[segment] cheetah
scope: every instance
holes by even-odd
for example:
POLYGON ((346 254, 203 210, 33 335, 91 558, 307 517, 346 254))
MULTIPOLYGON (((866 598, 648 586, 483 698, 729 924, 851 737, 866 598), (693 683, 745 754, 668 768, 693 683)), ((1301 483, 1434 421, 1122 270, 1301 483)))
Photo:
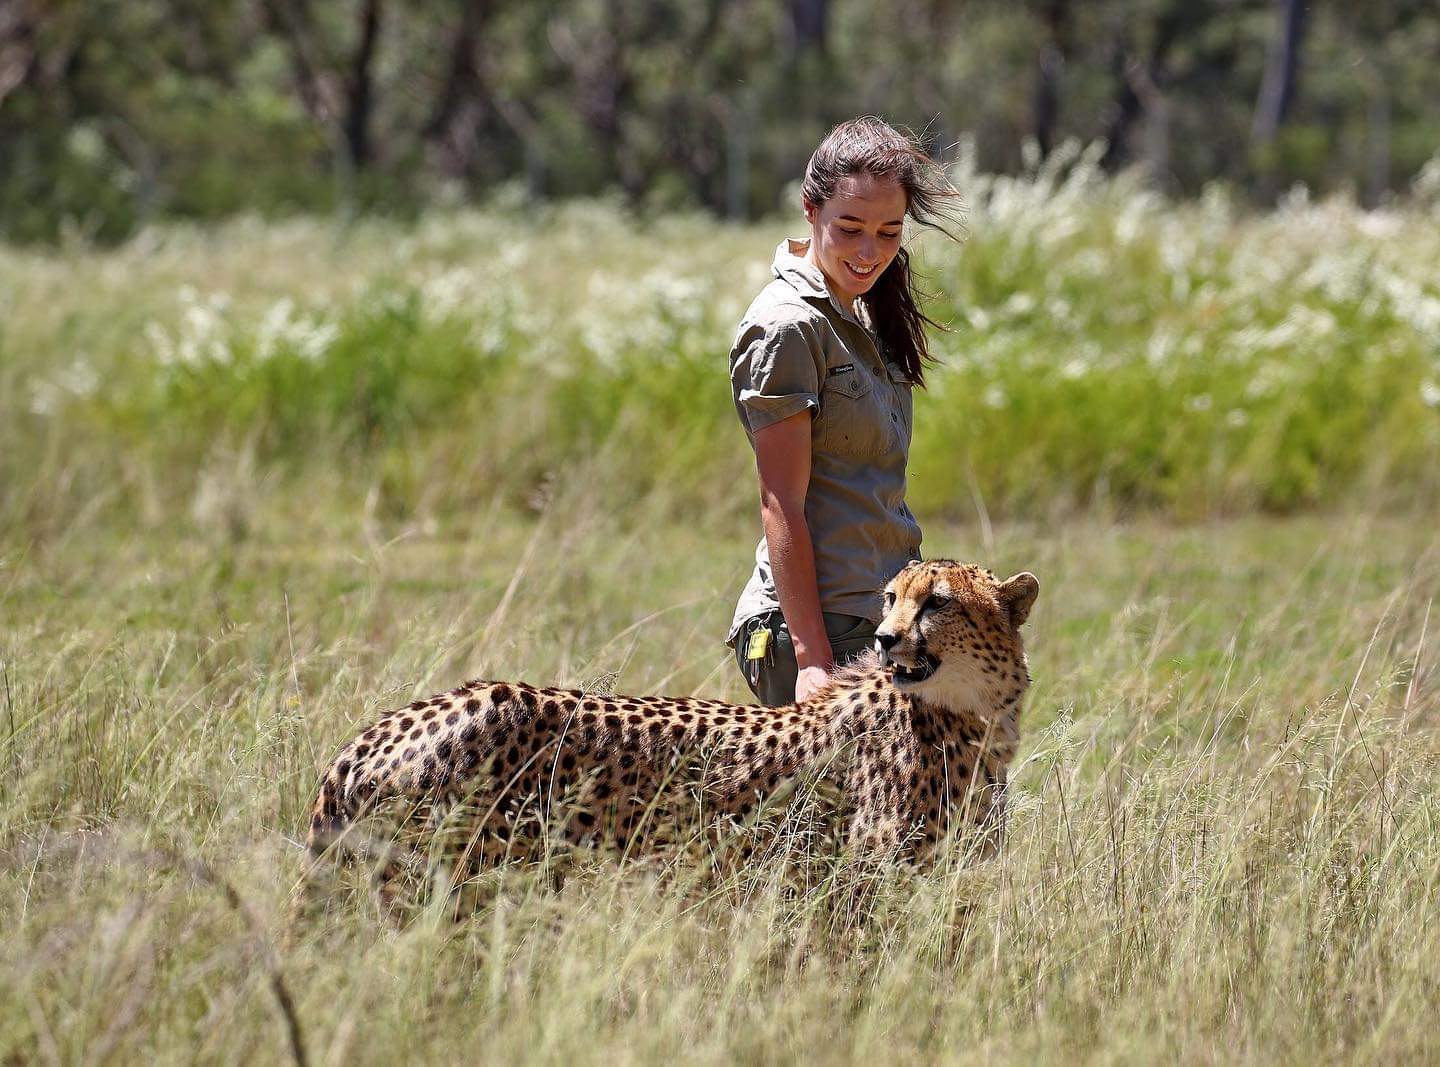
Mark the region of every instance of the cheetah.
POLYGON ((822 690, 802 703, 776 708, 701 699, 615 695, 478 680, 387 714, 342 748, 323 776, 309 827, 308 850, 316 859, 338 840, 357 832, 357 819, 388 807, 416 843, 448 833, 447 855, 471 872, 511 859, 541 859, 557 844, 610 847, 630 856, 676 841, 676 826, 733 827, 778 800, 799 777, 816 772, 834 782, 843 801, 843 843, 865 855, 889 855, 928 867, 948 834, 967 827, 993 839, 1001 830, 1007 769, 1016 751, 1021 702, 1030 680, 1020 631, 1038 594, 1038 579, 1025 571, 1002 582, 976 565, 938 559, 909 564, 887 584, 875 651, 836 673, 822 690))

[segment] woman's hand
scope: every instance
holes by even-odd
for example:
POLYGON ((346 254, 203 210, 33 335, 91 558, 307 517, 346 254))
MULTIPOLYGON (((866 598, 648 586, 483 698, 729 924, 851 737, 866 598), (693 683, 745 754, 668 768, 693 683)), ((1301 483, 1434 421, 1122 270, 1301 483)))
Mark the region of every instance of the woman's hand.
POLYGON ((808 699, 828 682, 829 673, 824 667, 816 665, 799 668, 795 691, 795 698, 797 702, 802 702, 808 699))

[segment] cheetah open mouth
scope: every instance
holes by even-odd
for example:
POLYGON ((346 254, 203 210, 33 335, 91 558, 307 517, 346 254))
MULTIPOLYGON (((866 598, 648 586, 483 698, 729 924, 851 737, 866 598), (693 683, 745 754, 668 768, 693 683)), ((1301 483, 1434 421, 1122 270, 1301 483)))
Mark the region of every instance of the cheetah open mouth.
POLYGON ((894 679, 897 684, 917 684, 926 680, 934 674, 939 665, 939 659, 928 653, 922 653, 915 667, 907 667, 897 663, 893 664, 894 679))

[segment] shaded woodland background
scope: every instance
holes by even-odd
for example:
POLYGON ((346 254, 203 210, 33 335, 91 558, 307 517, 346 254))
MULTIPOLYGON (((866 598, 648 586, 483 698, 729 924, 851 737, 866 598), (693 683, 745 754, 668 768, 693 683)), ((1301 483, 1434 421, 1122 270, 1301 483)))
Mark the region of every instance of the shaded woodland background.
POLYGON ((1186 196, 1219 179, 1264 205, 1298 182, 1374 204, 1404 190, 1440 145, 1440 6, 1429 0, 1009 0, 890 0, 325 0, 0 0, 0 240, 47 240, 71 232, 102 241, 121 239, 154 218, 377 210, 400 212, 507 192, 548 199, 613 193, 645 211, 702 208, 737 219, 774 212, 822 131, 841 118, 868 111, 911 126, 941 153, 968 138, 984 171, 1024 170, 1068 138, 1104 142, 1107 170, 1136 165, 1164 192, 1186 196))

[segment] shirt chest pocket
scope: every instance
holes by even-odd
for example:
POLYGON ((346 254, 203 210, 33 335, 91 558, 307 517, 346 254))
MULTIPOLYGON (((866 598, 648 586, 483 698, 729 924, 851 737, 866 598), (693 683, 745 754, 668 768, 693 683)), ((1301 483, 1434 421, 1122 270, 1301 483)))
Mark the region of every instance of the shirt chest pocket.
POLYGON ((815 446, 818 451, 853 459, 875 458, 884 454, 893 446, 896 429, 890 411, 869 370, 863 365, 852 363, 828 368, 820 399, 820 413, 815 425, 815 446))

